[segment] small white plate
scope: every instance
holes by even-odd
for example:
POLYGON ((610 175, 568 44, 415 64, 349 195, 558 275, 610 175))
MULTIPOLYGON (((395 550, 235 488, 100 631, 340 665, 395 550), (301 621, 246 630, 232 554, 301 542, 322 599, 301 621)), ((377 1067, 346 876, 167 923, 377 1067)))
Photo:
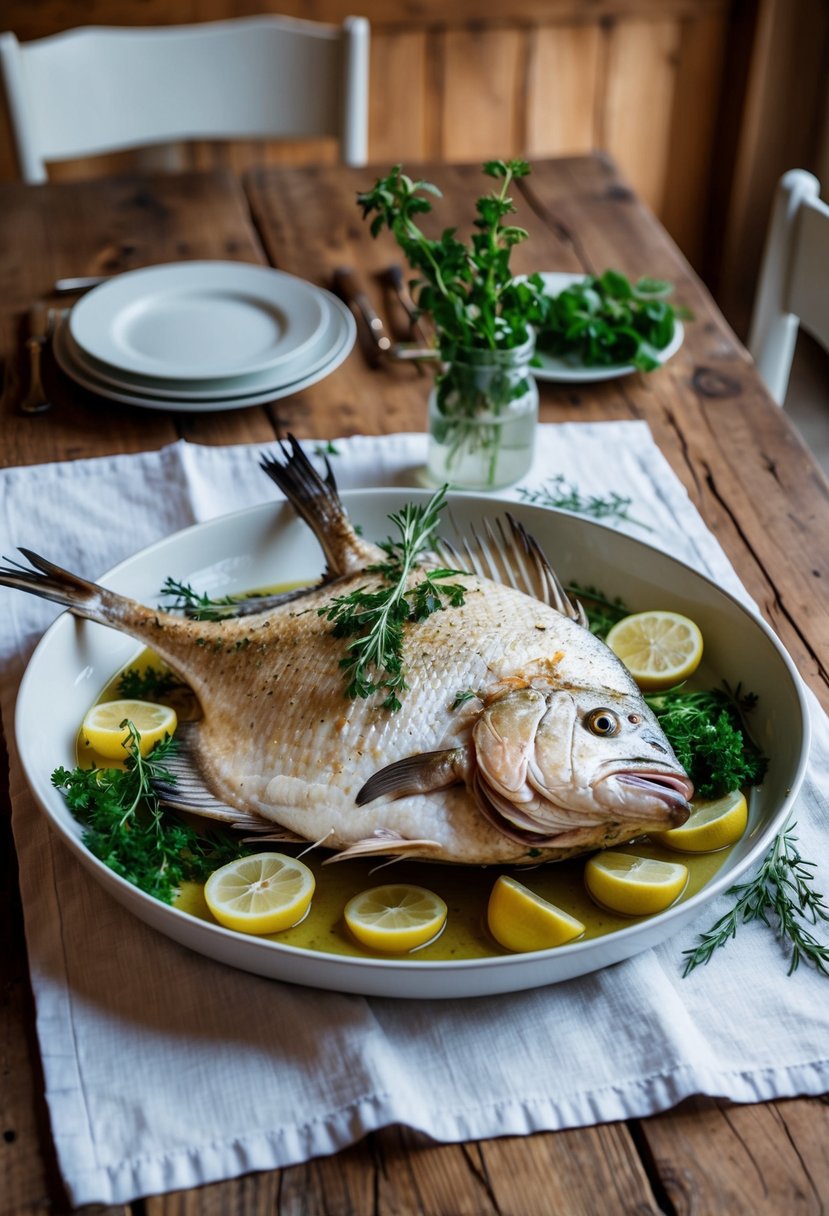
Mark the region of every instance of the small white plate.
MULTIPOLYGON (((530 369, 537 380, 558 383, 592 383, 629 375, 639 371, 634 366, 621 364, 599 367, 589 367, 574 359, 561 359, 537 351, 536 356, 539 365, 530 369)), ((556 296, 569 287, 585 278, 584 274, 557 272, 541 272, 540 276, 544 283, 547 295, 556 296)), ((655 355, 662 365, 679 350, 684 340, 684 326, 676 319, 673 337, 669 345, 655 355)))
POLYGON ((122 372, 173 379, 200 380, 246 374, 271 369, 303 351, 318 335, 326 320, 320 289, 301 279, 268 267, 232 262, 186 262, 147 267, 123 274, 93 289, 74 306, 69 322, 74 340, 87 354, 122 372))
MULTIPOLYGON (((554 559, 563 580, 600 586, 637 610, 657 605, 692 615, 703 630, 711 671, 734 686, 746 679, 760 700, 752 716, 752 734, 771 762, 762 786, 752 793, 749 827, 707 886, 666 911, 604 936, 538 952, 458 960, 385 959, 343 956, 234 932, 151 898, 96 859, 83 843, 81 826, 49 779, 55 766, 75 767, 78 724, 111 677, 134 660, 140 648, 126 634, 64 614, 50 627, 36 648, 21 684, 14 729, 27 781, 49 821, 94 880, 136 916, 173 939, 206 956, 256 974, 322 988, 389 997, 440 999, 512 992, 569 979, 621 961, 663 941, 698 918, 708 904, 757 864, 788 817, 805 772, 809 742, 809 719, 802 684, 790 658, 765 622, 704 576, 649 545, 577 516, 512 502, 508 508, 554 559)), ((156 603, 159 585, 171 572, 216 596, 320 574, 320 559, 308 529, 287 503, 275 501, 182 530, 135 555, 100 577, 103 584, 146 603, 156 603)), ((368 538, 388 535, 388 515, 408 501, 426 503, 428 491, 399 488, 350 492, 342 495, 350 516, 368 538)), ((496 506, 489 497, 450 493, 451 511, 441 531, 454 541, 496 506)))
POLYGON ((356 324, 352 313, 342 302, 328 292, 331 308, 331 338, 324 355, 318 357, 306 366, 302 360, 296 370, 301 374, 287 381, 270 373, 258 373, 255 378, 244 377, 245 391, 238 393, 207 388, 203 394, 183 390, 166 391, 159 394, 125 382, 121 388, 108 379, 102 379, 87 361, 80 363, 73 353, 70 334, 64 325, 58 327, 53 342, 53 351, 56 361, 64 373, 82 387, 108 400, 149 409, 196 413, 222 409, 227 410, 265 404, 302 391, 331 374, 348 356, 356 339, 356 324))

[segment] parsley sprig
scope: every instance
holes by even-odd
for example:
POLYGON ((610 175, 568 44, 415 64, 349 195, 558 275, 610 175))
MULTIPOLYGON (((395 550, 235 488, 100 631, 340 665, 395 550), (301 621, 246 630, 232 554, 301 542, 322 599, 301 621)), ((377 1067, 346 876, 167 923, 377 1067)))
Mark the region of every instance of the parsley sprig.
POLYGON ((694 783, 697 796, 703 798, 719 797, 732 790, 759 783, 765 774, 767 761, 754 746, 743 726, 743 717, 755 707, 757 698, 754 694, 742 694, 739 686, 733 692, 726 684, 722 689, 700 690, 673 689, 665 692, 648 694, 644 698, 657 717, 680 762, 694 783))
POLYGON ((424 507, 409 503, 388 518, 399 530, 400 540, 389 539, 381 544, 388 560, 367 566, 367 572, 379 574, 388 585, 373 589, 363 586, 345 595, 337 596, 317 613, 333 624, 334 637, 352 638, 340 663, 347 676, 346 695, 350 698, 367 698, 382 690, 386 692, 382 707, 394 712, 401 707, 400 695, 407 687, 403 659, 404 626, 409 622, 420 621, 442 608, 464 604, 464 585, 445 583, 446 579, 464 572, 443 568, 429 569, 418 584, 407 587, 410 575, 433 538, 448 486, 442 486, 424 507))
POLYGON ((153 785, 153 780, 175 781, 164 762, 177 745, 169 735, 145 757, 140 753, 140 734, 132 722, 126 719, 120 726, 128 728, 124 768, 56 768, 51 775, 52 785, 64 792, 69 808, 84 827, 83 840, 89 850, 112 870, 142 890, 162 901, 171 904, 183 880, 202 881, 216 868, 249 850, 240 842, 220 832, 200 832, 173 815, 164 813, 153 785))
POLYGON ((715 951, 734 938, 739 924, 757 920, 774 929, 780 938, 790 944, 791 954, 788 974, 792 975, 803 958, 824 975, 829 976, 829 947, 818 940, 809 927, 829 920, 829 911, 820 892, 813 888, 815 863, 804 859, 800 854, 794 824, 777 835, 755 877, 747 882, 731 887, 727 893, 737 897, 734 907, 701 936, 698 946, 684 952, 686 962, 683 974, 688 975, 694 968, 709 961, 715 951))
POLYGON ((156 701, 170 692, 187 687, 168 667, 158 667, 148 664, 143 668, 131 667, 124 670, 118 680, 117 689, 119 697, 126 699, 156 701))
POLYGON ((374 237, 387 227, 418 276, 409 287, 419 312, 432 315, 443 359, 451 361, 458 349, 509 349, 525 344, 531 335, 529 325, 539 317, 544 287, 540 278, 514 279, 509 268, 511 249, 528 238, 527 230, 505 221, 517 210, 508 192, 512 182, 532 172, 526 160, 492 160, 483 165, 483 173, 499 182, 499 187, 475 202, 474 232, 468 244, 458 239, 455 228, 445 229, 437 239, 430 239, 419 226, 418 217, 432 210, 431 198, 441 198, 440 189, 430 182, 409 178, 398 164, 371 189, 356 196, 364 217, 373 216, 370 229, 374 237))

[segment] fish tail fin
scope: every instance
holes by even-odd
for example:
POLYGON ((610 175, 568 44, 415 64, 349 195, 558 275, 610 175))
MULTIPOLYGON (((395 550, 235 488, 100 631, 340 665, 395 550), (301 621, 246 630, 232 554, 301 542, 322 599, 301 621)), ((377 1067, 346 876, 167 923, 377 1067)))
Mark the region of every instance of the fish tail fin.
POLYGON ((281 460, 274 455, 263 453, 260 466, 286 496, 298 514, 311 529, 323 550, 326 561, 325 582, 362 568, 366 563, 382 558, 382 550, 360 539, 349 520, 338 491, 335 478, 327 456, 323 456, 325 467, 325 478, 314 468, 297 439, 289 434, 286 441, 278 440, 281 460))
POLYGON ((31 565, 31 569, 7 557, 8 566, 0 566, 0 585, 23 590, 68 608, 75 614, 102 623, 108 623, 109 619, 103 608, 103 597, 114 595, 97 584, 71 572, 49 561, 31 550, 21 547, 19 551, 31 565))

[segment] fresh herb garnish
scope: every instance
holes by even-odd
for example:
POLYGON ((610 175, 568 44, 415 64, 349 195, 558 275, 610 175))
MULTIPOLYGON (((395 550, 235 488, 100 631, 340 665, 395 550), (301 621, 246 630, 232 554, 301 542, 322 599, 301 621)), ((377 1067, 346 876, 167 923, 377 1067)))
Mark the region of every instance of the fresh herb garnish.
POLYGON ((441 198, 441 191, 430 182, 410 179, 397 164, 386 177, 378 180, 372 189, 356 196, 365 218, 373 214, 371 233, 376 237, 385 227, 392 233, 411 266, 419 275, 410 288, 419 312, 431 313, 443 357, 450 362, 458 349, 510 349, 524 344, 530 336, 529 324, 539 317, 543 287, 540 278, 514 279, 509 268, 510 250, 528 237, 525 229, 503 222, 516 209, 508 193, 511 182, 532 172, 528 163, 522 160, 493 160, 484 164, 483 173, 501 182, 498 190, 476 200, 475 233, 468 245, 457 239, 454 229, 445 229, 437 240, 425 235, 414 218, 433 209, 428 196, 441 198))
POLYGON ((598 519, 614 519, 635 524, 649 531, 653 530, 650 526, 630 515, 628 509, 632 503, 632 499, 611 491, 606 497, 599 495, 585 495, 561 473, 548 478, 544 486, 538 490, 523 486, 517 487, 517 491, 524 502, 549 508, 564 509, 598 519))
POLYGON ((658 355, 672 341, 677 317, 688 318, 692 315, 685 308, 675 308, 667 301, 673 290, 671 283, 644 277, 633 285, 626 276, 614 270, 607 270, 600 276, 589 275, 565 289, 555 297, 547 297, 546 314, 540 324, 537 339, 538 350, 557 358, 572 357, 587 367, 631 365, 642 371, 652 371, 660 365, 658 355))
POLYGON ((367 572, 380 574, 389 585, 375 590, 361 587, 346 595, 336 597, 317 613, 333 624, 334 637, 352 638, 340 663, 347 676, 346 695, 351 698, 366 698, 382 690, 386 691, 383 707, 394 712, 401 707, 399 695, 407 688, 402 656, 405 623, 424 619, 434 612, 447 606, 462 606, 466 589, 460 584, 448 584, 444 580, 464 572, 444 568, 430 569, 419 583, 407 589, 409 576, 432 539, 448 488, 444 485, 424 507, 408 503, 399 513, 388 516, 400 533, 400 540, 389 539, 381 544, 388 560, 367 566, 367 572))
POLYGON ((184 611, 188 617, 198 620, 218 620, 231 614, 227 610, 236 606, 238 601, 232 597, 211 598, 206 593, 199 595, 190 584, 181 582, 168 577, 161 588, 160 594, 171 602, 165 605, 167 611, 184 611))
POLYGON ((483 164, 483 173, 499 182, 498 188, 476 200, 474 230, 468 244, 459 239, 454 228, 445 229, 437 239, 428 238, 419 225, 419 216, 432 210, 432 199, 441 195, 433 183, 409 178, 398 164, 370 190, 357 195, 365 218, 372 214, 371 233, 375 237, 386 227, 394 237, 416 275, 409 286, 418 314, 430 313, 443 365, 437 374, 431 437, 444 453, 440 467, 448 471, 461 467, 466 455, 481 455, 486 485, 495 485, 505 423, 502 417, 511 410, 521 420, 517 404, 524 397, 532 404, 534 421, 534 385, 528 363, 534 343, 533 323, 539 322, 546 311, 540 275, 514 278, 509 267, 512 248, 528 238, 526 230, 506 221, 517 210, 508 192, 513 181, 531 173, 526 160, 494 160, 483 164), (517 351, 524 347, 523 358, 506 358, 503 353, 517 351))
POLYGON ((604 640, 614 624, 629 614, 629 610, 619 597, 611 601, 605 594, 591 585, 585 586, 573 582, 566 585, 565 590, 571 596, 579 600, 586 614, 590 631, 604 640))
POLYGON ((324 456, 329 455, 336 456, 340 455, 340 453, 333 441, 329 440, 324 444, 321 443, 316 445, 314 449, 314 454, 318 456, 324 456))
POLYGON ((468 689, 458 691, 451 705, 453 711, 472 700, 477 698, 479 694, 474 690, 468 689))
POLYGON ((64 793, 69 807, 84 827, 83 840, 91 852, 115 872, 158 900, 171 904, 183 880, 201 881, 220 865, 249 850, 240 842, 217 832, 200 832, 178 819, 164 814, 152 783, 156 778, 170 783, 175 779, 164 764, 176 744, 168 735, 144 758, 140 752, 140 734, 129 720, 120 723, 130 731, 125 744, 125 768, 56 768, 51 775, 52 784, 64 793))
POLYGON ((737 897, 734 907, 714 924, 710 930, 700 934, 700 945, 684 952, 686 962, 683 974, 687 975, 697 966, 708 962, 715 951, 735 936, 739 924, 758 919, 776 931, 779 937, 791 945, 789 976, 795 971, 803 958, 823 974, 829 976, 829 946, 820 943, 807 926, 829 921, 829 909, 813 886, 815 863, 801 857, 793 825, 779 833, 755 877, 747 882, 730 887, 728 893, 737 897))
POLYGON ((714 798, 744 786, 760 783, 765 773, 768 761, 754 747, 743 728, 743 716, 757 704, 754 694, 741 694, 739 685, 733 692, 726 685, 723 689, 688 691, 675 689, 660 693, 647 694, 644 699, 656 715, 681 764, 694 783, 697 797, 714 798))
POLYGON ((148 664, 142 669, 131 667, 125 670, 120 676, 117 687, 118 697, 127 699, 157 701, 172 690, 187 687, 168 667, 156 667, 148 664))

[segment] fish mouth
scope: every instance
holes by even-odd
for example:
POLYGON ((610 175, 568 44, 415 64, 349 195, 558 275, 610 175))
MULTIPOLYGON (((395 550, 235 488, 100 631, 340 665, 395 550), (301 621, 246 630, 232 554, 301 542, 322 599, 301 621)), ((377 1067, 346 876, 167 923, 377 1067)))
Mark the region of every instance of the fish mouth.
POLYGON ((678 827, 686 822, 690 813, 690 801, 694 793, 694 786, 690 779, 684 775, 656 770, 638 770, 615 773, 612 778, 619 783, 635 787, 644 791, 664 803, 672 827, 678 827))

